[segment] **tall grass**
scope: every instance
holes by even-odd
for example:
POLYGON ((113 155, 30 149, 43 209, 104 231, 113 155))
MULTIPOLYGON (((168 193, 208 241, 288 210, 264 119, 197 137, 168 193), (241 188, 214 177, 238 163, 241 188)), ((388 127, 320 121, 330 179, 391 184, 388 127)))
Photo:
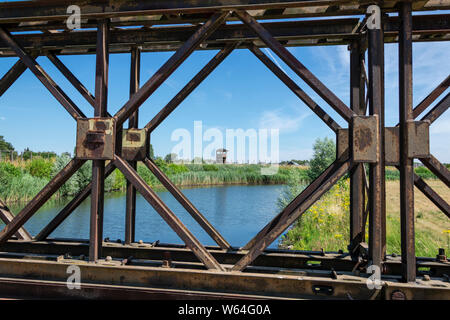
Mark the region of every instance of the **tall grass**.
MULTIPOLYGON (((318 201, 307 210, 285 234, 281 239, 280 247, 298 250, 318 250, 323 249, 329 251, 346 250, 349 240, 349 179, 342 180, 333 187, 318 201)), ((436 248, 443 247, 450 251, 450 230, 442 230, 439 232, 425 228, 416 228, 415 233, 416 256, 435 257, 437 253, 436 248)), ((386 242, 388 255, 394 253, 401 254, 400 226, 399 215, 388 213, 387 218, 386 242)), ((279 206, 283 207, 301 191, 302 186, 289 185, 279 199, 279 206)), ((366 224, 366 236, 368 233, 368 229, 366 224)), ((416 219, 422 218, 417 214, 416 219)), ((428 223, 434 222, 428 219, 428 223)))
MULTIPOLYGON (((227 165, 205 164, 169 164, 161 160, 156 160, 157 164, 166 175, 178 186, 201 186, 231 184, 283 184, 288 182, 289 178, 293 175, 300 181, 304 181, 308 179, 305 168, 289 167, 280 167, 277 173, 273 175, 261 175, 261 165, 227 165)), ((36 157, 31 160, 11 163, 5 162, 0 162, 0 197, 9 202, 30 200, 49 182, 52 177, 65 167, 70 160, 68 156, 63 155, 54 159, 49 160, 36 157)), ((53 198, 60 198, 77 194, 91 181, 92 167, 91 162, 86 162, 56 193, 53 198)), ((126 179, 120 171, 116 170, 105 180, 105 191, 126 190, 126 179)), ((163 188, 161 184, 145 165, 138 163, 137 173, 151 186, 157 188, 163 188)))

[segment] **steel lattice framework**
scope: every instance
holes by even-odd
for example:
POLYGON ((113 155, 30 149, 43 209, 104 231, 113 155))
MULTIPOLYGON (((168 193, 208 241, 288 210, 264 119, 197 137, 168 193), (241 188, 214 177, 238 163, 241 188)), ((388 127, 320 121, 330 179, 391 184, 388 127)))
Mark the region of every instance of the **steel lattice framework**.
POLYGON ((26 1, 0 4, 0 55, 20 58, 0 80, 0 96, 28 69, 33 73, 77 122, 77 155, 15 216, 0 199, 0 217, 6 225, 0 233, 0 294, 17 294, 26 289, 27 294, 40 296, 121 297, 153 298, 158 297, 312 297, 324 295, 334 298, 450 298, 450 264, 443 251, 434 259, 416 257, 414 237, 414 186, 424 193, 443 213, 450 217, 450 205, 413 172, 413 159, 417 158, 450 188, 450 172, 429 151, 429 126, 447 110, 450 104, 448 93, 421 118, 417 120, 450 86, 450 75, 413 109, 412 102, 412 42, 450 41, 450 15, 435 12, 450 9, 450 1, 314 1, 225 0, 99 1, 26 1), (236 48, 247 49, 269 69, 337 135, 337 160, 332 164, 242 248, 233 248, 148 156, 151 133, 236 48), (350 229, 348 253, 333 253, 272 250, 267 248, 345 174, 350 174, 350 229), (285 48, 291 46, 344 45, 348 45, 350 52, 350 106, 346 105, 295 57, 285 48), (195 50, 220 50, 143 129, 138 128, 138 109, 195 50), (122 244, 103 242, 103 223, 104 181, 117 168, 127 179, 125 240, 122 244), (92 181, 77 195, 35 236, 29 234, 23 226, 86 161, 92 161, 92 181), (184 242, 186 246, 135 244, 136 195, 138 191, 184 242), (394 165, 400 170, 402 259, 386 255, 385 165, 394 165), (391 129, 384 125, 384 43, 399 43, 399 124, 391 129), (205 247, 135 171, 141 160, 216 243, 216 247, 205 247), (130 98, 114 115, 108 114, 108 60, 111 53, 131 53, 130 98), (88 241, 48 239, 52 232, 90 195, 91 199, 90 237, 88 241), (96 54, 95 93, 91 94, 57 56, 58 55, 96 54), (36 61, 36 57, 45 55, 94 108, 93 117, 87 117, 36 61), (349 124, 344 129, 297 84, 263 53, 262 48, 269 48, 340 116, 349 124), (140 87, 140 54, 148 51, 175 51, 153 76, 140 87), (66 289, 64 282, 67 263, 79 265, 86 282, 78 293, 66 289), (365 284, 367 268, 372 265, 380 267, 383 278, 381 289, 371 290, 365 284), (67 7, 74 4, 81 8, 82 29, 70 30, 66 27, 67 7), (433 280, 423 281, 417 276, 425 274, 418 268, 427 268, 433 280), (47 257, 46 261, 29 258, 30 254, 47 257), (367 219, 369 228, 367 245, 365 231, 367 219), (433 11, 414 16, 413 11, 433 11))

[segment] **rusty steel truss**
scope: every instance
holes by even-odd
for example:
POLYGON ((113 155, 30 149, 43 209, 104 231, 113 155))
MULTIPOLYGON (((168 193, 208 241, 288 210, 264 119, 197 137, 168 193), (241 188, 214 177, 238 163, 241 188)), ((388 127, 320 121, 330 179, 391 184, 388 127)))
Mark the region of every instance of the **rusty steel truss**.
POLYGON ((417 158, 450 188, 450 172, 429 152, 429 127, 450 106, 449 93, 419 118, 450 86, 450 75, 414 108, 412 101, 412 42, 417 41, 450 41, 450 15, 437 11, 450 9, 450 1, 374 1, 324 0, 282 1, 256 0, 74 1, 26 1, 0 4, 0 55, 20 58, 0 80, 0 96, 28 69, 33 73, 77 122, 76 156, 15 216, 0 199, 0 217, 6 225, 0 233, 0 295, 38 297, 113 298, 159 298, 163 297, 204 298, 313 298, 376 299, 450 298, 450 264, 443 251, 436 248, 437 258, 416 258, 414 224, 414 185, 450 218, 448 199, 443 199, 413 171, 413 159, 417 158), (149 156, 150 135, 204 79, 235 49, 248 49, 269 69, 337 135, 337 158, 333 163, 243 247, 233 247, 166 176, 149 156), (350 228, 348 253, 275 250, 267 248, 338 181, 347 173, 350 177, 350 228), (348 45, 350 52, 350 103, 349 107, 300 62, 286 46, 348 45), (139 108, 195 50, 219 50, 216 54, 144 128, 138 128, 139 108), (127 178, 125 240, 122 244, 103 241, 104 181, 117 168, 127 178), (86 161, 92 161, 92 181, 77 195, 36 235, 30 235, 23 226, 86 161), (138 191, 183 241, 185 245, 135 243, 136 195, 138 191), (401 258, 386 254, 385 165, 395 165, 400 172, 401 224, 401 258), (113 115, 108 113, 108 60, 111 53, 131 53, 130 99, 113 115), (143 163, 218 245, 212 247, 204 246, 135 171, 139 160, 143 163), (398 43, 399 61, 399 125, 385 128, 384 43, 398 43), (48 239, 52 232, 89 196, 91 197, 90 238, 86 240, 48 239), (93 95, 61 61, 58 55, 96 54, 95 91, 93 95), (35 60, 45 55, 93 107, 93 117, 87 117, 35 60), (346 121, 348 128, 343 128, 260 49, 269 48, 334 110, 346 121), (172 55, 148 81, 139 85, 141 51, 175 51, 172 55), (68 290, 65 284, 67 264, 77 265, 81 269, 82 290, 68 290), (81 29, 69 30, 66 25, 67 7, 75 4, 81 8, 81 29), (368 288, 366 281, 370 274, 369 266, 377 266, 381 272, 380 288, 368 288), (416 11, 431 11, 418 15, 412 15, 416 11))

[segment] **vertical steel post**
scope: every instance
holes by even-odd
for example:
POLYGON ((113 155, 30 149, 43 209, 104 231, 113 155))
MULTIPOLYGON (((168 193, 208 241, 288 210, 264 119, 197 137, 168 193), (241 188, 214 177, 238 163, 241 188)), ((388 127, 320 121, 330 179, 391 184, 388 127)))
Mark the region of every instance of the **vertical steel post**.
POLYGON ((412 82, 412 24, 411 3, 407 2, 402 2, 400 6, 399 53, 399 101, 400 161, 400 205, 401 227, 402 276, 403 281, 408 282, 415 281, 416 275, 415 248, 414 221, 414 179, 413 158, 409 157, 408 140, 411 133, 407 123, 413 120, 413 114, 412 97, 413 93, 412 82))
POLYGON ((379 143, 380 143, 380 153, 381 181, 381 247, 381 251, 382 259, 384 260, 386 256, 386 195, 385 172, 385 128, 385 65, 384 42, 384 24, 383 22, 387 16, 387 14, 383 14, 381 17, 380 48, 380 57, 381 65, 380 63, 381 83, 381 105, 379 121, 380 121, 380 134, 381 139, 379 143))
MULTIPOLYGON (((90 238, 89 261, 95 261, 101 256, 101 252, 103 239, 103 221, 104 199, 105 160, 93 160, 92 173, 91 211, 90 228, 90 238)), ((95 87, 95 97, 96 101, 94 117, 107 117, 107 92, 109 55, 108 54, 108 40, 109 20, 99 20, 97 32, 96 72, 95 87)))
MULTIPOLYGON (((126 210, 125 233, 125 243, 129 244, 135 241, 135 227, 136 205, 136 190, 134 186, 127 180, 126 203, 126 210)), ((134 47, 131 52, 130 84, 130 98, 139 90, 140 70, 140 50, 138 47, 134 47)), ((129 117, 129 128, 138 128, 138 109, 129 117)), ((137 161, 130 161, 129 163, 131 167, 135 170, 137 169, 137 161)))
POLYGON ((377 163, 369 163, 369 258, 372 264, 381 267, 383 257, 382 252, 382 228, 383 224, 382 219, 382 212, 383 198, 382 193, 384 189, 384 176, 382 170, 384 163, 383 158, 382 142, 384 138, 384 128, 380 126, 384 122, 380 119, 384 113, 382 109, 383 105, 382 99, 383 93, 383 82, 382 69, 384 69, 382 56, 383 52, 382 47, 384 46, 381 25, 381 11, 378 6, 372 5, 367 9, 370 16, 368 20, 368 39, 369 81, 369 111, 370 115, 378 116, 379 121, 378 134, 377 138, 379 146, 376 157, 377 163))
MULTIPOLYGON (((352 248, 365 239, 362 239, 363 217, 365 206, 365 198, 364 171, 363 164, 358 164, 350 176, 350 247, 352 248)), ((363 69, 363 64, 365 57, 365 53, 360 41, 354 41, 349 45, 350 53, 350 107, 357 115, 365 115, 366 110, 365 101, 365 82, 363 69)))

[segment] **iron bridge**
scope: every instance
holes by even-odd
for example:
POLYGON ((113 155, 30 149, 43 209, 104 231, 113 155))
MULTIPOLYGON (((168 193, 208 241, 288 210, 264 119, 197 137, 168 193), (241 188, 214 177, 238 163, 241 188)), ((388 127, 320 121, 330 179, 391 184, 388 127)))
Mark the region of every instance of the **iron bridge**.
POLYGON ((311 0, 185 0, 146 1, 116 0, 22 1, 0 3, 0 56, 17 57, 17 61, 0 80, 0 97, 28 68, 77 123, 77 139, 76 156, 16 215, 0 199, 0 217, 6 225, 0 232, 0 296, 32 298, 119 298, 138 299, 176 298, 379 299, 450 299, 450 264, 443 250, 436 249, 436 258, 416 257, 414 223, 414 187, 421 191, 446 215, 450 217, 449 199, 444 199, 413 171, 413 159, 418 159, 446 185, 450 188, 450 171, 429 152, 429 127, 450 107, 449 93, 438 100, 450 85, 450 75, 415 107, 412 101, 412 42, 450 41, 450 0, 391 1, 311 0), (243 247, 232 246, 167 177, 149 156, 150 135, 204 79, 236 49, 249 50, 337 135, 337 160, 332 164, 243 247), (348 252, 316 252, 267 249, 269 245, 291 226, 306 210, 347 173, 350 177, 350 228, 348 252), (347 45, 350 51, 350 104, 347 105, 285 48, 295 46, 320 46, 347 45), (138 128, 138 109, 195 50, 218 50, 217 54, 201 69, 145 127, 138 128), (103 224, 104 180, 117 168, 127 179, 125 234, 121 243, 103 241, 103 224), (92 161, 92 181, 77 195, 36 235, 29 234, 23 226, 86 161, 92 161), (135 241, 136 195, 138 191, 183 241, 185 245, 139 243, 135 241), (385 165, 395 165, 400 172, 401 206, 401 256, 386 255, 385 165), (144 163, 149 169, 215 242, 217 246, 204 246, 135 171, 139 161, 144 163), (128 53, 131 60, 129 100, 114 115, 107 112, 109 54, 128 53), (395 127, 385 127, 384 43, 398 43, 399 61, 399 124, 395 127), (90 239, 51 239, 52 233, 88 196, 91 196, 90 239), (95 92, 91 93, 62 62, 58 56, 96 54, 95 92), (36 61, 39 56, 46 56, 93 108, 93 115, 86 115, 36 61), (344 129, 260 49, 269 48, 348 124, 344 129), (141 86, 139 78, 141 52, 173 51, 175 53, 141 86), (69 290, 66 285, 68 264, 78 266, 81 271, 82 290, 69 290), (81 28, 72 30, 67 27, 68 5, 78 5, 81 10, 81 28), (381 281, 376 288, 368 289, 367 280, 373 267, 381 269, 381 281), (368 220, 368 235, 364 231, 368 220))

